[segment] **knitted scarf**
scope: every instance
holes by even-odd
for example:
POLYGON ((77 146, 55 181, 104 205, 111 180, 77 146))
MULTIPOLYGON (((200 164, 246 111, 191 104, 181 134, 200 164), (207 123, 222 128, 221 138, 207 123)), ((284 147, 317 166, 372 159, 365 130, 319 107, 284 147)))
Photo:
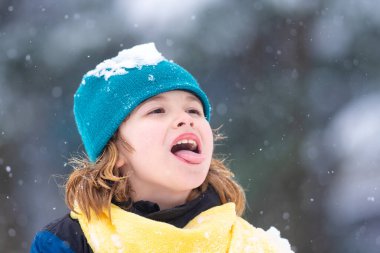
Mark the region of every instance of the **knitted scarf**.
POLYGON ((223 205, 214 207, 198 215, 183 228, 178 228, 169 224, 148 219, 124 210, 115 205, 111 205, 111 220, 106 215, 99 217, 92 215, 90 222, 80 210, 77 213, 71 212, 71 217, 78 220, 86 238, 94 253, 100 253, 142 252, 146 253, 151 252, 178 252, 182 253, 191 252, 237 252, 284 253, 288 253, 292 252, 289 244, 287 240, 280 237, 280 233, 274 227, 266 231, 254 227, 244 220, 236 215, 234 203, 228 203, 223 205))

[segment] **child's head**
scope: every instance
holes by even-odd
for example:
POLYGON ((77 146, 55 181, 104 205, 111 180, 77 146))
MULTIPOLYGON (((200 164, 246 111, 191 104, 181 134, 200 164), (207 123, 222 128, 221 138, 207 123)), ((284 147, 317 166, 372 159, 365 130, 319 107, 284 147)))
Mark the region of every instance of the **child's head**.
POLYGON ((173 90, 185 90, 194 94, 202 103, 205 117, 209 120, 211 108, 207 96, 200 88, 193 76, 179 65, 165 59, 156 49, 153 43, 136 46, 130 49, 121 51, 116 57, 106 60, 100 64, 93 70, 89 71, 83 78, 82 82, 74 96, 74 112, 76 123, 86 151, 91 161, 95 162, 108 142, 115 133, 123 120, 139 105, 146 100, 161 93, 173 90))
POLYGON ((75 201, 88 214, 88 205, 98 214, 102 208, 108 208, 111 200, 122 201, 130 200, 133 192, 134 198, 148 200, 152 196, 163 195, 173 192, 183 192, 188 199, 194 198, 201 192, 205 191, 210 184, 214 187, 223 202, 233 201, 238 205, 239 214, 244 210, 244 195, 240 188, 232 179, 232 173, 224 166, 222 162, 212 158, 213 152, 213 135, 209 122, 211 108, 207 97, 191 74, 175 63, 165 60, 152 43, 134 47, 120 52, 118 56, 105 61, 86 74, 74 97, 74 112, 76 123, 89 159, 76 159, 74 165, 77 169, 71 175, 66 186, 66 200, 71 210, 75 201))

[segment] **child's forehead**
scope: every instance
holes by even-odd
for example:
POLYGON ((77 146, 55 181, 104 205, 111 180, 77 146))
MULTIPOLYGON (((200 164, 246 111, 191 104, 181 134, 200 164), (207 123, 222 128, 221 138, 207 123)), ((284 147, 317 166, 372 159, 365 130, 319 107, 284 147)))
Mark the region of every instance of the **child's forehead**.
POLYGON ((154 96, 146 100, 141 104, 143 104, 147 102, 154 101, 163 101, 168 100, 174 97, 179 97, 185 101, 187 102, 191 102, 193 101, 201 103, 200 99, 195 95, 192 93, 188 91, 178 90, 175 90, 171 91, 165 92, 154 96))

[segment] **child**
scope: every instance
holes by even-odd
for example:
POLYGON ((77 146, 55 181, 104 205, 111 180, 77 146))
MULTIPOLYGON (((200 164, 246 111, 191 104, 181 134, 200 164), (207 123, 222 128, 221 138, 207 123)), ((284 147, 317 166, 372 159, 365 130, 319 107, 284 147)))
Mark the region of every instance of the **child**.
POLYGON ((86 74, 74 97, 74 112, 76 123, 89 159, 81 158, 72 160, 75 169, 66 182, 66 201, 71 213, 50 224, 37 234, 31 248, 32 253, 62 252, 226 252, 292 252, 287 240, 281 238, 275 227, 265 231, 252 226, 240 217, 244 211, 245 197, 241 187, 232 179, 233 175, 220 160, 213 158, 213 133, 209 123, 211 107, 207 97, 191 74, 178 65, 165 59, 156 49, 152 42, 121 51, 116 57, 105 61, 86 74))

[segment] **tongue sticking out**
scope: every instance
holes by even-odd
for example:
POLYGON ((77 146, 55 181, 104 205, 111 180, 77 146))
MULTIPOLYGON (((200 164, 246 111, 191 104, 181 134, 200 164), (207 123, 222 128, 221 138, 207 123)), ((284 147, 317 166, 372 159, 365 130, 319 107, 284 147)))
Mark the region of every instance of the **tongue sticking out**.
POLYGON ((196 153, 192 151, 186 150, 182 150, 175 152, 174 155, 181 159, 185 160, 187 162, 193 164, 200 164, 205 158, 205 156, 201 154, 196 153))

